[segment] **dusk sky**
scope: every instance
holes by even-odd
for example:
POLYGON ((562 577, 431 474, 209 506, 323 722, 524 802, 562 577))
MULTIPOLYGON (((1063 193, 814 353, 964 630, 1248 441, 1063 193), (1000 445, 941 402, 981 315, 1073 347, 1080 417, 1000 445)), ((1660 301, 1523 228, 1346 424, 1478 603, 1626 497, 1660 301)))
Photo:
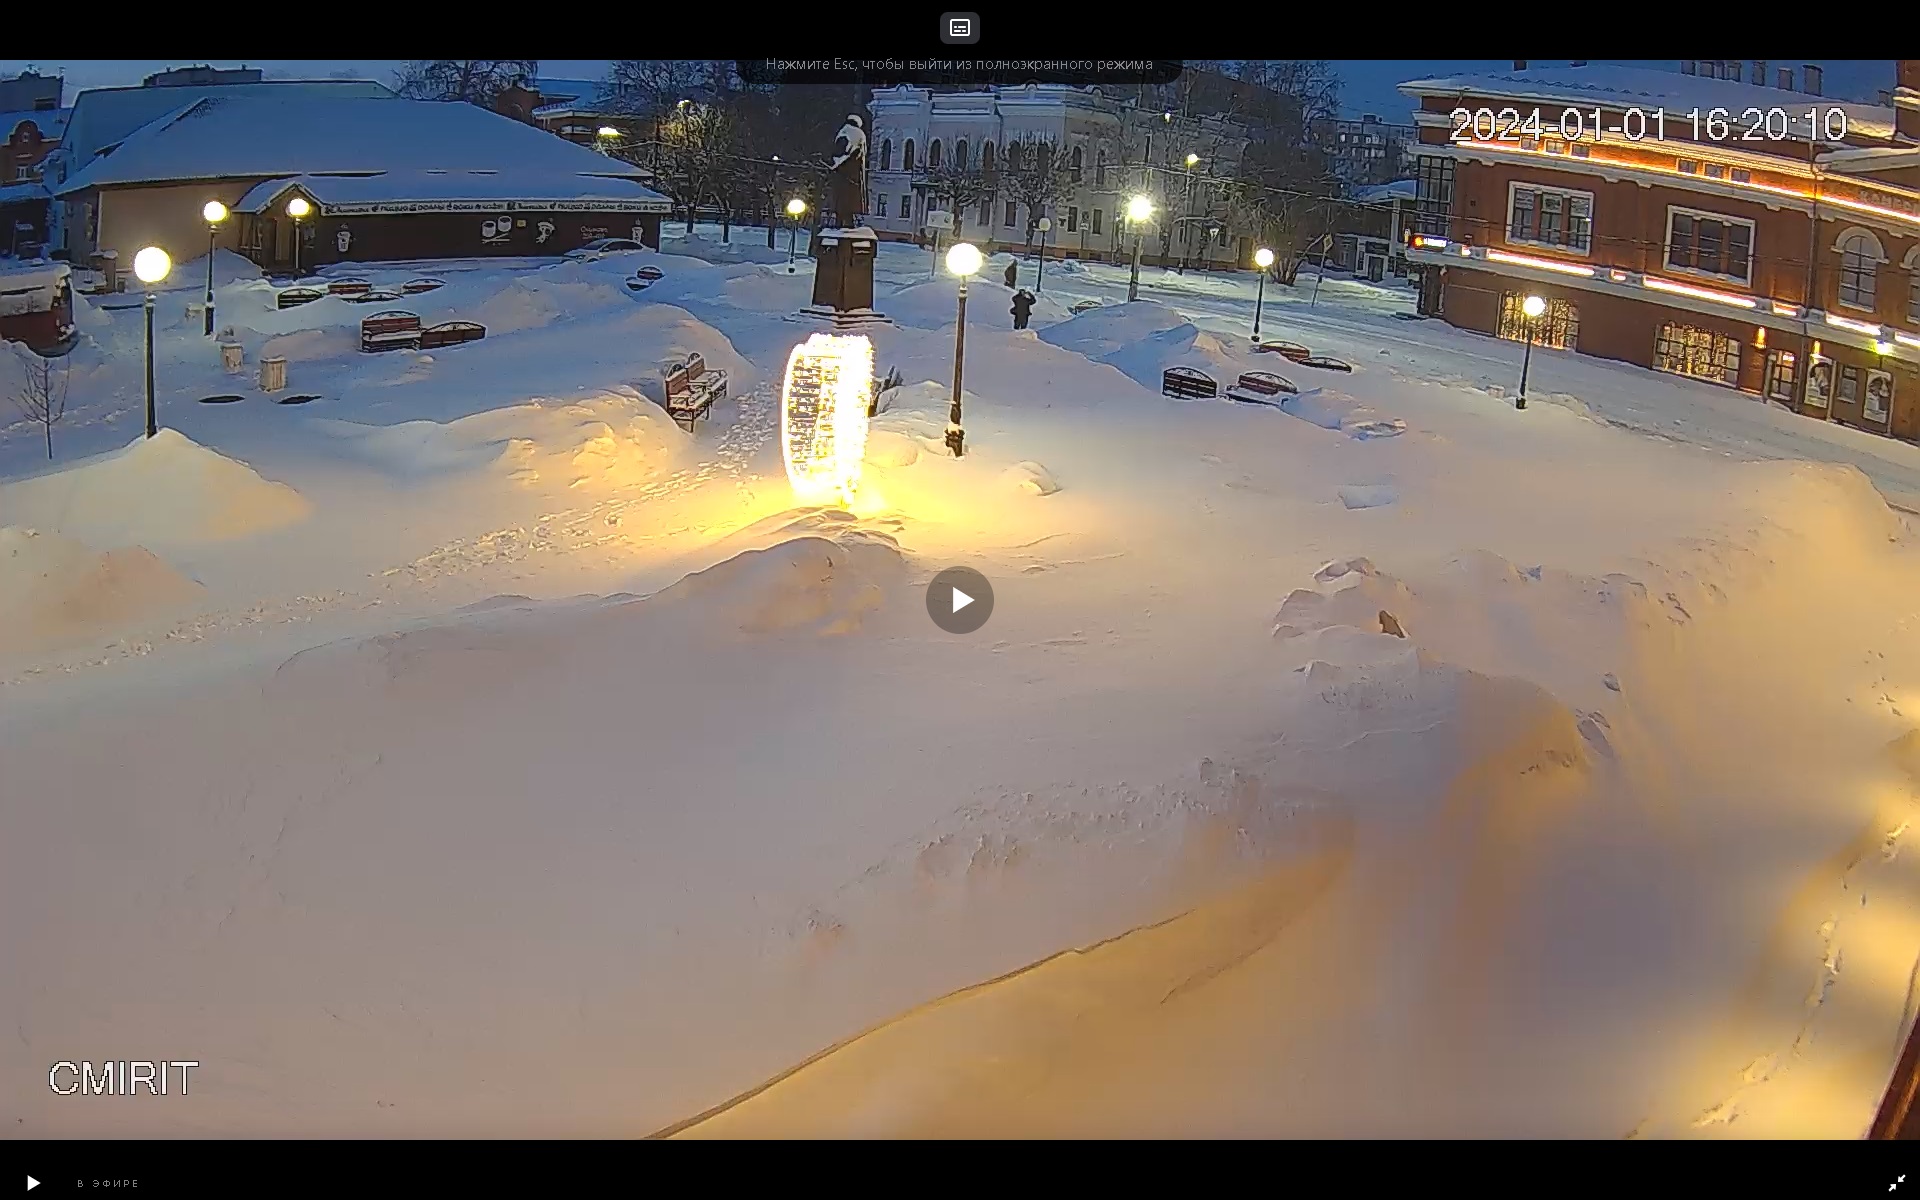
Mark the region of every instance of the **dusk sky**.
MULTIPOLYGON (((1507 69, 1512 60, 1337 60, 1336 65, 1343 80, 1344 106, 1352 116, 1372 112, 1390 118, 1410 111, 1411 103, 1394 89, 1399 82, 1439 74, 1507 69)), ((183 63, 162 61, 110 60, 39 61, 0 60, 0 76, 10 77, 31 67, 43 73, 64 73, 68 81, 67 103, 80 89, 138 84, 145 75, 183 63)), ((1894 66, 1892 60, 1815 60, 1826 72, 1825 93, 1842 99, 1873 100, 1878 92, 1894 86, 1894 66)), ((257 60, 246 65, 262 68, 269 78, 369 78, 390 83, 400 60, 257 60)), ((600 78, 609 66, 608 60, 541 60, 541 73, 560 78, 600 78)), ((1603 60, 1653 68, 1677 69, 1677 60, 1603 60)), ((242 63, 221 60, 213 65, 232 67, 242 63)), ((1775 66, 1800 66, 1780 59, 1775 66)))

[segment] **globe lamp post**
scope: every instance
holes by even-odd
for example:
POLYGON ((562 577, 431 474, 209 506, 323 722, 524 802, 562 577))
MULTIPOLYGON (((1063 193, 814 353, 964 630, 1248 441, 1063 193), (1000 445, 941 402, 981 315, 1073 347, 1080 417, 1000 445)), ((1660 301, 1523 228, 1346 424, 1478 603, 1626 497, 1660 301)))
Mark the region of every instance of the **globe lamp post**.
POLYGON ((146 437, 151 438, 157 434, 154 365, 154 331, 155 287, 169 275, 172 263, 169 255, 161 248, 149 246, 139 251, 134 258, 134 273, 146 288, 144 304, 145 346, 145 391, 146 437))
POLYGON ((1526 347, 1523 356, 1523 365, 1516 405, 1516 409, 1524 409, 1526 405, 1526 389, 1529 370, 1531 349, 1538 329, 1539 319, 1548 307, 1545 299, 1538 295, 1529 295, 1524 298, 1521 308, 1526 320, 1526 347))
POLYGON ((1143 225, 1153 214, 1153 205, 1145 195, 1137 195, 1127 200, 1126 217, 1134 232, 1134 247, 1129 285, 1128 302, 1137 300, 1140 267, 1142 251, 1143 225))
POLYGON ((787 271, 791 274, 795 272, 795 258, 797 251, 797 235, 799 220, 807 210, 807 204, 800 197, 793 197, 786 203, 785 210, 790 219, 790 244, 787 271))
POLYGON ((204 336, 213 336, 215 320, 214 265, 219 227, 229 217, 229 209, 222 203, 214 199, 203 206, 203 217, 209 226, 209 246, 207 279, 204 308, 205 315, 204 336))
POLYGON ((301 234, 301 221, 312 213, 312 206, 305 198, 297 196, 288 201, 286 212, 293 222, 293 273, 297 282, 300 269, 299 259, 301 234))
POLYGON ((1260 326, 1264 294, 1264 281, 1267 273, 1274 261, 1274 255, 1270 248, 1261 247, 1254 252, 1254 261, 1259 270, 1259 278, 1257 288, 1256 306, 1253 323, 1252 340, 1257 343, 1260 339, 1260 326))
POLYGON ((959 278, 957 321, 952 393, 949 422, 946 432, 946 443, 956 459, 964 454, 964 434, 962 424, 962 396, 968 279, 980 270, 984 259, 978 248, 969 243, 961 242, 951 247, 946 256, 946 267, 959 278))

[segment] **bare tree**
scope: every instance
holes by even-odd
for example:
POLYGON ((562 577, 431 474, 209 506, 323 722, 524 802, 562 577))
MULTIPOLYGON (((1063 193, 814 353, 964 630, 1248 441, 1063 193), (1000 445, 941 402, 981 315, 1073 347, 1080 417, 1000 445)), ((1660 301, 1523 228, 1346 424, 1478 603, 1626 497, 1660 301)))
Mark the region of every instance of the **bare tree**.
POLYGON ((1001 172, 1003 193, 1027 207, 1026 240, 1030 247, 1040 218, 1049 214, 1055 204, 1073 194, 1079 182, 1078 173, 1053 140, 1042 136, 1025 135, 1012 140, 1003 147, 1001 172))
POLYGON ((710 104, 677 104, 670 115, 660 124, 657 184, 685 208, 686 229, 693 231, 698 205, 709 201, 720 207, 729 225, 737 187, 746 176, 746 163, 739 154, 740 128, 726 107, 710 104))
POLYGON ((681 102, 698 99, 721 66, 716 60, 675 60, 615 60, 604 84, 608 100, 617 111, 652 119, 663 118, 681 102))
POLYGON ((928 189, 930 194, 947 202, 954 217, 955 238, 959 237, 967 212, 975 210, 982 201, 991 202, 999 193, 1002 182, 998 173, 988 174, 977 164, 958 164, 950 157, 927 173, 928 189))
POLYGON ((410 60, 396 73, 395 88, 401 96, 412 99, 451 101, 463 101, 491 109, 503 91, 512 86, 530 86, 537 74, 538 60, 410 60))
POLYGON ((64 358, 45 357, 21 347, 13 347, 20 366, 20 379, 13 398, 26 417, 43 426, 49 460, 53 459, 53 428, 65 416, 68 388, 68 364, 64 358))

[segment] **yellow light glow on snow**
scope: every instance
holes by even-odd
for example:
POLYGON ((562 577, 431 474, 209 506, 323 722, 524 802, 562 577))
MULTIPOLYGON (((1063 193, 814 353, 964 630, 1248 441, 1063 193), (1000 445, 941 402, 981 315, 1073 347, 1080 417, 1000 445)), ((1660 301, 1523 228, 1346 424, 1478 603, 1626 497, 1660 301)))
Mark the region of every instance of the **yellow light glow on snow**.
POLYGON ((806 503, 851 502, 858 487, 868 434, 868 416, 873 380, 873 348, 868 338, 858 335, 814 334, 791 352, 782 389, 782 445, 789 480, 796 498, 806 503))

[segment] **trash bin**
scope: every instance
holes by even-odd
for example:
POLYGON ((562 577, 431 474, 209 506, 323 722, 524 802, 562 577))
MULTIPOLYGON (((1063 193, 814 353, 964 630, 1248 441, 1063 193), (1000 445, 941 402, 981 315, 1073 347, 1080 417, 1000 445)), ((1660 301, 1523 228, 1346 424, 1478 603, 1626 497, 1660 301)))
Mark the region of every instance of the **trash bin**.
POLYGON ((233 343, 222 343, 221 350, 223 366, 228 374, 239 374, 243 368, 243 346, 233 343))
POLYGON ((284 389, 286 385, 286 359, 280 355, 261 359, 260 388, 263 392, 276 392, 284 389))

